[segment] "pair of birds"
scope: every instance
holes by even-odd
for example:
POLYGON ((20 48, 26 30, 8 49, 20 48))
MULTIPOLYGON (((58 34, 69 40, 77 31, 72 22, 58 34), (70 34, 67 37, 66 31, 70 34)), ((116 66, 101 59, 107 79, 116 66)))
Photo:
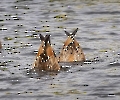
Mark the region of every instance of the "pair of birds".
POLYGON ((59 64, 59 62, 70 62, 81 61, 85 61, 85 56, 82 49, 79 44, 74 37, 78 30, 78 28, 74 30, 72 34, 68 33, 70 32, 65 31, 65 32, 68 37, 66 41, 65 41, 62 49, 59 55, 57 56, 59 57, 56 56, 54 51, 51 45, 50 40, 50 35, 46 35, 44 38, 44 36, 40 34, 41 44, 40 46, 37 54, 36 57, 34 64, 34 68, 36 68, 40 70, 49 71, 59 71, 61 68, 59 64))

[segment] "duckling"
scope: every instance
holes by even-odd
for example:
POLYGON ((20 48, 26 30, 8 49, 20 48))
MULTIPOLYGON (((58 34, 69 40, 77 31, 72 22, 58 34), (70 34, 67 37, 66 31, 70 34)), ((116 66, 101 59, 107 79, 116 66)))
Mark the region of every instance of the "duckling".
POLYGON ((85 61, 85 56, 82 49, 80 45, 75 38, 74 39, 76 32, 77 34, 78 28, 74 30, 72 34, 68 33, 70 32, 65 31, 65 32, 68 37, 66 41, 65 41, 62 49, 59 56, 58 57, 58 61, 61 62, 68 62, 81 61, 85 61))
POLYGON ((60 70, 60 66, 58 62, 57 58, 52 47, 50 43, 50 35, 46 35, 45 37, 41 34, 40 33, 41 44, 39 48, 38 52, 36 56, 36 59, 34 63, 34 68, 38 68, 39 70, 50 71, 59 71, 60 70))

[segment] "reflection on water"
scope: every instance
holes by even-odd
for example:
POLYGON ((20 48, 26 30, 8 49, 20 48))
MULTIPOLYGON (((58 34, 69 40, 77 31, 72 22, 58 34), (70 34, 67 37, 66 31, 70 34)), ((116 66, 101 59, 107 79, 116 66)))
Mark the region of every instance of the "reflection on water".
POLYGON ((2 43, 2 49, 0 49, 0 99, 10 99, 14 100, 19 99, 26 99, 33 100, 38 99, 49 100, 47 99, 56 100, 65 100, 69 99, 76 100, 89 100, 98 99, 96 100, 107 99, 111 100, 115 99, 119 99, 120 93, 119 87, 120 87, 119 81, 120 71, 119 72, 120 60, 120 50, 119 52, 120 44, 119 44, 120 40, 119 36, 120 28, 119 21, 120 23, 120 16, 119 14, 120 4, 119 0, 100 0, 102 1, 96 0, 68 0, 64 1, 64 0, 26 0, 3 0, 0 4, 0 40, 2 43), (86 56, 87 61, 82 64, 80 62, 76 63, 61 63, 62 69, 60 72, 43 72, 35 71, 31 69, 35 58, 36 52, 38 49, 40 44, 39 37, 39 33, 46 34, 51 34, 51 42, 57 55, 61 48, 63 43, 67 37, 65 36, 64 29, 66 29, 71 32, 78 27, 79 29, 76 38, 81 45, 86 56))

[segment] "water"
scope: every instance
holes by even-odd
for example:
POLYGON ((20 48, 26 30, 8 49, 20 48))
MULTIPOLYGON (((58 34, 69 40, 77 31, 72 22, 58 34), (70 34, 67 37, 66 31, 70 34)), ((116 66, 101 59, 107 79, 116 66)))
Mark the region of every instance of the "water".
POLYGON ((120 10, 120 4, 119 0, 100 0, 102 1, 96 0, 65 0, 27 0, 2 0, 0 3, 0 39, 2 42, 3 48, 0 54, 0 99, 3 100, 20 100, 24 99, 29 100, 76 100, 119 100, 120 98, 120 83, 119 85, 120 77, 120 27, 120 10), (83 65, 79 64, 61 64, 66 67, 71 67, 56 73, 36 73, 30 71, 35 58, 35 51, 38 50, 40 44, 39 37, 40 33, 44 35, 51 33, 51 42, 56 53, 58 54, 63 43, 67 37, 64 32, 64 28, 71 33, 75 28, 79 28, 75 38, 79 41, 88 60, 92 60, 94 62, 86 62, 83 65))

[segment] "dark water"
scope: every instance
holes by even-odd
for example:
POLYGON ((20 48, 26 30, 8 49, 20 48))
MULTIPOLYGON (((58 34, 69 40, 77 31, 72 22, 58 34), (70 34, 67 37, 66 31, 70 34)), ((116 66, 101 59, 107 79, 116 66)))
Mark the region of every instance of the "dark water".
POLYGON ((19 0, 0 0, 0 39, 2 42, 3 48, 0 54, 0 100, 37 100, 102 100, 120 100, 120 2, 116 0, 81 0, 19 0), (64 33, 64 28, 71 33, 75 28, 79 28, 76 38, 81 45, 88 60, 92 60, 94 62, 86 62, 83 65, 79 64, 63 64, 63 66, 68 67, 67 70, 61 71, 58 73, 45 73, 41 74, 29 72, 32 67, 35 57, 35 52, 39 47, 40 42, 39 39, 39 33, 45 35, 49 33, 51 34, 51 40, 53 47, 57 54, 60 50, 64 41, 67 38, 64 33))

